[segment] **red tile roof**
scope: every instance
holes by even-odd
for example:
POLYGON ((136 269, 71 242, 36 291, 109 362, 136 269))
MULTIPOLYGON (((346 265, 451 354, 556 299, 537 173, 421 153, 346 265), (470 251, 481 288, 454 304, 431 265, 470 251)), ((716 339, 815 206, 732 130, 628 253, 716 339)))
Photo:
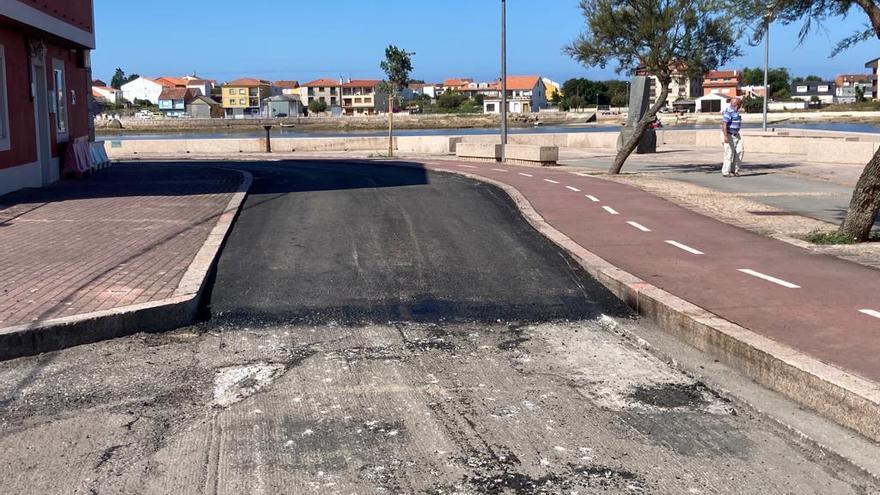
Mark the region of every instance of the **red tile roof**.
POLYGON ((707 72, 704 77, 706 79, 733 79, 740 78, 743 74, 740 72, 735 70, 731 71, 716 70, 707 72))
POLYGON ((475 81, 471 78, 453 78, 449 79, 445 79, 443 83, 443 87, 457 87, 465 85, 475 81))
POLYGON ((268 81, 251 78, 241 78, 226 83, 225 86, 230 87, 250 87, 267 86, 271 84, 268 81))
POLYGON ((288 81, 284 80, 274 81, 273 86, 281 88, 286 88, 295 89, 300 86, 299 82, 294 80, 288 81))
POLYGON ((507 90, 515 90, 526 91, 534 89, 541 80, 540 76, 535 75, 533 76, 508 76, 507 81, 507 90))
POLYGON ((311 81, 304 84, 301 86, 310 87, 331 87, 335 86, 337 87, 341 85, 340 81, 326 78, 322 78, 317 80, 311 81))
POLYGON ((186 87, 187 81, 183 79, 172 77, 162 76, 154 79, 153 81, 165 87, 186 87))
POLYGON ((190 101, 195 98, 195 94, 192 89, 184 88, 176 88, 178 87, 170 88, 165 87, 161 92, 159 98, 161 100, 179 100, 190 101))
POLYGON ((352 80, 341 85, 345 88, 362 88, 367 87, 372 88, 376 86, 382 82, 381 80, 370 80, 363 79, 359 80, 352 80))

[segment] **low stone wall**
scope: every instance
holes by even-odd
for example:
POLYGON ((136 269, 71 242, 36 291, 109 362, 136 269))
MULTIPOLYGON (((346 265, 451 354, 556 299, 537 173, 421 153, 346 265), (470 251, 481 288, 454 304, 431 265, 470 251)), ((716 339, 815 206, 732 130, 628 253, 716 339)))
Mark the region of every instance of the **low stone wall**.
MULTIPOLYGON (((744 133, 747 152, 784 154, 799 162, 825 162, 847 164, 866 164, 880 146, 880 135, 786 130, 766 133, 747 129, 744 133)), ((116 159, 137 155, 233 154, 261 152, 265 151, 265 138, 234 139, 155 140, 106 140, 105 145, 109 158, 116 159)), ((346 137, 342 138, 272 138, 272 147, 275 152, 385 151, 388 147, 387 137, 346 137)), ((589 148, 612 149, 616 147, 618 132, 587 132, 578 133, 514 134, 509 135, 509 144, 565 148, 589 148)), ((454 154, 462 146, 470 144, 484 144, 501 143, 498 135, 468 135, 464 136, 411 136, 394 138, 394 147, 398 152, 437 155, 454 154)), ((691 130, 660 130, 657 134, 659 148, 721 148, 721 130, 711 129, 691 130)))
POLYGON ((462 142, 457 145, 456 155, 460 158, 482 160, 495 162, 501 160, 501 144, 486 142, 462 142))

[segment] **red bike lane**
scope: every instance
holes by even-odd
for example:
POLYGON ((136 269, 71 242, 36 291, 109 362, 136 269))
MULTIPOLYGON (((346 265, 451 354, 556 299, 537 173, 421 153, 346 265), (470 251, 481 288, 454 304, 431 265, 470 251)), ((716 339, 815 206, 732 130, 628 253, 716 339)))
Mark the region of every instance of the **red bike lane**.
POLYGON ((646 192, 627 185, 553 169, 509 165, 449 162, 426 162, 429 168, 461 171, 508 184, 524 195, 545 221, 583 247, 612 264, 653 285, 740 326, 848 372, 880 383, 880 275, 880 271, 833 257, 818 254, 711 219, 646 192))

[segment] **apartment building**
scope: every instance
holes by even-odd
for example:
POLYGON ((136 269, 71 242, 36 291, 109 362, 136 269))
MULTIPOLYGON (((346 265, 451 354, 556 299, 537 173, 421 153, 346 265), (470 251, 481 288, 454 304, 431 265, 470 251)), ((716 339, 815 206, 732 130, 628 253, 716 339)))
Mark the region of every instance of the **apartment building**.
POLYGON ((307 82, 298 88, 301 102, 306 107, 314 101, 322 101, 328 105, 328 107, 340 106, 341 102, 340 97, 342 90, 340 81, 332 79, 325 78, 307 82))
MULTIPOLYGON (((351 80, 342 84, 342 108, 345 115, 364 115, 375 114, 377 111, 377 91, 381 80, 351 80)), ((384 106, 387 107, 387 101, 384 106)))
MULTIPOLYGON (((690 78, 683 74, 678 69, 672 71, 670 84, 665 106, 678 111, 686 111, 691 112, 696 111, 696 99, 703 96, 703 79, 699 77, 690 78)), ((638 76, 649 76, 650 97, 653 103, 659 97, 661 85, 658 78, 643 68, 637 68, 634 74, 638 76)))
POLYGON ((706 96, 714 94, 729 98, 740 96, 740 88, 742 81, 742 72, 737 70, 716 70, 707 72, 704 76, 702 84, 703 92, 702 96, 706 96))
POLYGON ((835 79, 835 95, 834 102, 840 104, 851 104, 857 101, 859 94, 863 95, 867 99, 871 99, 873 91, 873 83, 870 76, 866 74, 840 74, 835 79))
MULTIPOLYGON (((548 107, 548 103, 544 81, 540 76, 509 76, 506 83, 507 89, 508 111, 512 113, 535 113, 548 107)), ((500 96, 500 82, 496 84, 498 97, 484 99, 484 113, 500 113, 502 107, 500 96)))
POLYGON ((252 78, 243 78, 226 83, 222 88, 222 104, 226 118, 246 118, 259 117, 261 113, 262 101, 271 96, 271 82, 252 78))
POLYGON ((59 179, 65 146, 70 143, 80 143, 90 135, 89 99, 92 93, 90 55, 95 46, 95 32, 92 0, 1 0, 0 5, 0 195, 22 188, 47 185, 59 179))

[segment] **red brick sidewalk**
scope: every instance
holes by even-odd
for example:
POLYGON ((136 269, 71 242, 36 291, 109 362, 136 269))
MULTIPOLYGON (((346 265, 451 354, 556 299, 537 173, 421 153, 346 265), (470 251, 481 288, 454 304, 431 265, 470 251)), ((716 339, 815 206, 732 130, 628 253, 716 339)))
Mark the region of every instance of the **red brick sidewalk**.
POLYGON ((181 279, 242 181, 241 173, 224 169, 157 165, 120 165, 82 181, 63 182, 50 188, 22 191, 0 197, 0 295, 0 328, 39 323, 47 320, 156 301, 172 297, 181 279))

